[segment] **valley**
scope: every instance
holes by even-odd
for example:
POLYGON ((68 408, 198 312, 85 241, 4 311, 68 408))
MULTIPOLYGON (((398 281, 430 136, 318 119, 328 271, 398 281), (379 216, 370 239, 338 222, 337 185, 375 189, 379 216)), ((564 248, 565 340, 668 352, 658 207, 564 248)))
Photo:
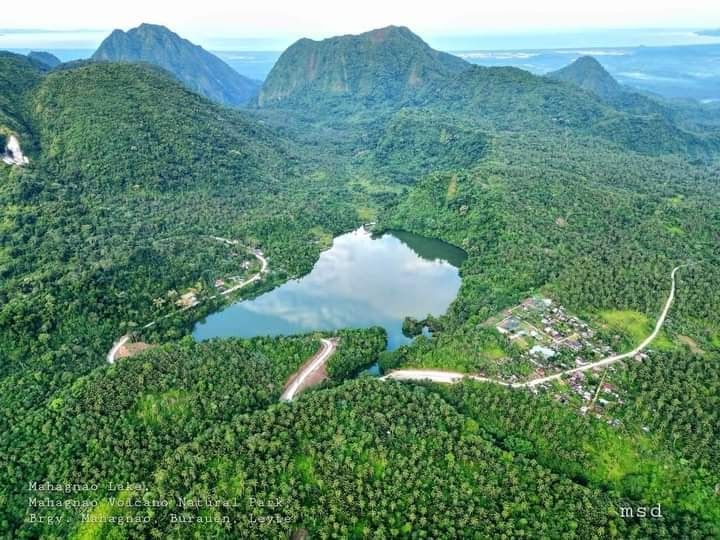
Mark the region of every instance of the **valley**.
POLYGON ((0 530, 16 538, 391 538, 563 538, 711 538, 720 534, 720 505, 716 496, 719 456, 720 307, 720 135, 710 106, 673 103, 621 87, 599 62, 585 57, 547 78, 512 67, 481 67, 432 48, 408 28, 394 26, 321 40, 301 39, 282 54, 255 96, 206 53, 163 27, 146 25, 110 36, 95 59, 52 67, 33 57, 0 53, 0 135, 18 140, 28 163, 0 163, 0 499, 0 530), (27 482, 98 485, 92 492, 46 494, 54 502, 30 520, 27 482), (599 351, 573 367, 575 351, 530 361, 527 351, 592 330, 578 346, 599 351), (619 509, 662 506, 662 521, 623 516, 619 509), (216 66, 210 87, 188 77, 197 61, 216 66), (234 500, 234 505, 178 509, 176 500, 234 500), (130 339, 151 346, 119 359, 130 339), (68 500, 93 508, 80 520, 68 500), (283 500, 271 513, 256 502, 283 500), (572 390, 581 374, 587 398, 572 390), (115 493, 108 485, 141 486, 115 493))

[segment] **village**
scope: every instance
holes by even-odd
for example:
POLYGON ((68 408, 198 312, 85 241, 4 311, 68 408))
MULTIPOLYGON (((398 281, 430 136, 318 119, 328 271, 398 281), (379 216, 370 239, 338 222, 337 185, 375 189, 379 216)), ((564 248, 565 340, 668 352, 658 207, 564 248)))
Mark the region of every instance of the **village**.
MULTIPOLYGON (((612 348, 601 340, 596 333, 588 324, 548 298, 533 296, 487 321, 494 325, 497 331, 506 337, 511 347, 520 352, 519 361, 529 363, 534 367, 530 378, 539 378, 562 371, 581 367, 615 354, 612 348)), ((607 412, 613 405, 623 403, 614 385, 606 381, 608 373, 612 373, 617 368, 611 365, 584 371, 576 371, 567 378, 565 383, 552 382, 545 385, 556 401, 573 406, 583 414, 593 414, 599 418, 604 418, 607 412)), ((643 361, 647 356, 644 352, 635 355, 635 360, 643 361)), ((614 425, 619 421, 609 417, 607 423, 614 425)))

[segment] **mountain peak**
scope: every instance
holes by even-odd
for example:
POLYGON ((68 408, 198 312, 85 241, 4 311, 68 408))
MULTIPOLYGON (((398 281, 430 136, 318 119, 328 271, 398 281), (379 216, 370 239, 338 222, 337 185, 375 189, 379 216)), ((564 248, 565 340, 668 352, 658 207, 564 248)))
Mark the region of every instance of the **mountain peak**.
POLYGON ((328 99, 357 100, 375 105, 399 100, 408 94, 432 81, 468 68, 469 64, 458 57, 434 50, 408 28, 401 26, 388 26, 355 35, 342 35, 319 41, 301 39, 283 53, 267 78, 259 97, 259 106, 266 106, 289 101, 313 105, 328 99))
POLYGON ((174 32, 167 27, 163 25, 148 23, 142 23, 137 27, 129 30, 126 34, 135 34, 146 35, 151 34, 173 36, 182 39, 179 35, 174 32))
POLYGON ((361 34, 361 36, 366 36, 377 42, 382 42, 392 37, 407 36, 422 40, 408 28, 404 26, 398 26, 390 25, 388 26, 376 29, 361 34))
POLYGON ((241 75, 217 57, 178 35, 165 26, 147 23, 126 31, 114 30, 103 42, 93 56, 93 60, 143 62, 154 64, 168 71, 193 90, 209 98, 231 106, 243 105, 254 96, 258 88, 257 83, 241 75))
POLYGON ((143 22, 139 26, 131 30, 158 30, 163 31, 170 32, 172 31, 168 28, 166 26, 152 23, 148 23, 143 22))
POLYGON ((549 74, 550 78, 567 82, 574 84, 586 90, 595 94, 603 99, 612 99, 617 97, 623 93, 621 85, 613 78, 596 58, 587 55, 580 57, 567 66, 549 74))

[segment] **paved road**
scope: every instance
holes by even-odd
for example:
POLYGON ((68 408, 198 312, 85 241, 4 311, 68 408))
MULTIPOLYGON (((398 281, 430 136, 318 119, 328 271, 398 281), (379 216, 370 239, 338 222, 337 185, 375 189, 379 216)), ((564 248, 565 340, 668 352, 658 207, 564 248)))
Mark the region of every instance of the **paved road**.
POLYGON ((398 380, 427 380, 441 383, 454 384, 466 378, 483 382, 490 382, 504 386, 515 388, 527 388, 532 387, 559 379, 567 375, 613 364, 622 360, 633 357, 644 349, 656 338, 664 323, 675 296, 676 284, 676 273, 682 267, 688 265, 680 265, 671 270, 671 287, 669 295, 660 316, 657 321, 653 332, 634 349, 628 352, 607 357, 598 361, 575 368, 566 370, 546 377, 541 377, 524 382, 510 383, 495 379, 456 372, 418 369, 410 370, 396 370, 381 378, 381 380, 393 379, 398 380))
MULTIPOLYGON (((208 299, 214 299, 220 296, 225 296, 261 279, 268 271, 269 263, 260 250, 254 249, 250 251, 261 263, 261 267, 260 271, 248 279, 220 293, 209 297, 208 299)), ((107 363, 114 363, 121 347, 130 339, 130 335, 127 334, 117 339, 106 356, 107 363)), ((157 320, 149 322, 142 327, 144 329, 154 326, 158 321, 171 316, 178 312, 174 311, 157 320)), ((240 243, 236 240, 231 240, 213 236, 212 238, 230 245, 236 245, 240 243)), ((183 307, 180 311, 185 311, 198 305, 202 302, 196 302, 188 306, 183 307)))
POLYGON ((280 398, 281 401, 291 401, 303 387, 303 385, 310 376, 322 367, 331 355, 335 352, 337 344, 335 340, 322 338, 321 343, 321 347, 310 362, 299 372, 295 376, 283 393, 280 398))

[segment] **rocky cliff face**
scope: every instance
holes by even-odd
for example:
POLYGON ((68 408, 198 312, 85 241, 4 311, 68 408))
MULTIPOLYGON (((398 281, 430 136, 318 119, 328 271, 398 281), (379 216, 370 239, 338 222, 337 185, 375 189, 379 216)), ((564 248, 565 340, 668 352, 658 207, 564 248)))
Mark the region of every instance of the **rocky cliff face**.
POLYGON ((321 41, 301 39, 284 52, 269 75, 259 95, 258 104, 262 107, 295 103, 322 104, 324 100, 339 100, 362 102, 371 106, 401 100, 431 82, 467 69, 470 65, 460 58, 434 50, 407 28, 391 26, 356 35, 339 36, 321 41))
POLYGON ((9 165, 16 165, 20 166, 29 164, 29 160, 23 153, 16 135, 10 135, 6 142, 4 153, 2 156, 2 161, 9 165))

